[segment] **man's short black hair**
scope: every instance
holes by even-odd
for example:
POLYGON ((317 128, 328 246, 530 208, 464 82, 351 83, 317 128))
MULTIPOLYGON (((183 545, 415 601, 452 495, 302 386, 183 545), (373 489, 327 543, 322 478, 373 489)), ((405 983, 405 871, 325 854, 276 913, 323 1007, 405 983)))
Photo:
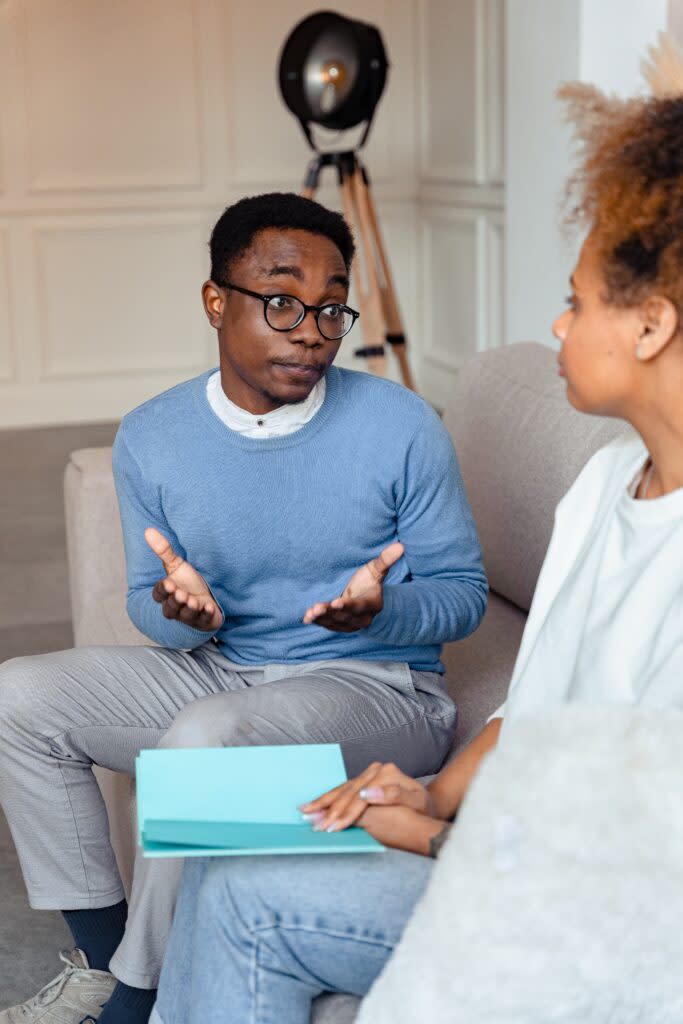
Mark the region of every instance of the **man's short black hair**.
POLYGON ((336 245, 341 254, 348 273, 354 253, 354 244, 351 232, 342 215, 312 200, 293 193, 269 193, 242 199, 226 209, 214 227, 210 238, 211 277, 217 284, 229 279, 232 262, 248 249, 257 233, 267 228, 300 229, 324 236, 336 245))

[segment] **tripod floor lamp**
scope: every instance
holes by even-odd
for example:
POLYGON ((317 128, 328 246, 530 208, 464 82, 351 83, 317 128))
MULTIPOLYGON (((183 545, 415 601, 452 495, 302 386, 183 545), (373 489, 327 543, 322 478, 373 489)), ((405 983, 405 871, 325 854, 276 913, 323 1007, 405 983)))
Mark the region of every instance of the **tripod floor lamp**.
POLYGON ((364 345, 354 354, 367 358, 371 371, 384 376, 386 369, 386 345, 392 350, 397 360, 404 386, 416 390, 408 359, 406 337, 368 173, 358 154, 367 139, 376 107, 385 86, 388 64, 381 35, 375 27, 331 12, 320 12, 305 19, 297 25, 286 41, 280 58, 279 81, 285 103, 297 118, 309 144, 316 154, 309 164, 302 193, 312 199, 318 188, 322 170, 328 166, 335 170, 344 215, 356 238, 357 252, 354 268, 364 345), (336 151, 320 151, 313 135, 313 125, 338 131, 349 129, 365 123, 357 147, 336 151))

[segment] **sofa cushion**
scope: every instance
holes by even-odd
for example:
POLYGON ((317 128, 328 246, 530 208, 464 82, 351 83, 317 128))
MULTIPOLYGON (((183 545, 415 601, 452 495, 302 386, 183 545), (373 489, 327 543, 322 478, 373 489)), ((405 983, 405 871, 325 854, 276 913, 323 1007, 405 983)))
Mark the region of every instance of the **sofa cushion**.
POLYGON ((523 609, 528 611, 552 530, 554 509, 593 453, 629 428, 619 421, 589 416, 575 411, 566 398, 564 382, 557 376, 556 355, 551 349, 535 343, 521 343, 480 354, 459 371, 444 420, 453 438, 482 545, 491 589, 523 609))
POLYGON ((310 1024, 352 1024, 356 1017, 361 1000, 354 996, 346 994, 325 994, 314 1001, 310 1024))
POLYGON ((446 668, 446 680, 449 692, 458 707, 458 717, 455 741, 451 756, 470 741, 480 730, 488 717, 505 699, 526 620, 526 614, 509 602, 491 592, 487 611, 478 629, 467 640, 447 644, 441 656, 446 668))

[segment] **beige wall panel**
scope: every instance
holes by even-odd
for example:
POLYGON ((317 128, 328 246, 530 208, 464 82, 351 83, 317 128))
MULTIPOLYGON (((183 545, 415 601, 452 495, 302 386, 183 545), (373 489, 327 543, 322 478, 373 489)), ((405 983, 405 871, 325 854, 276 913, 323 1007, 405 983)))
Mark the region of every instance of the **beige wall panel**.
POLYGON ((10 381, 14 375, 14 365, 12 339, 13 321, 13 311, 11 307, 11 292, 9 278, 9 250, 8 239, 6 231, 0 229, 0 381, 10 381))
POLYGON ((504 342, 504 222, 503 213, 488 212, 481 222, 483 241, 484 264, 482 277, 479 283, 483 307, 480 322, 478 349, 482 350, 501 346, 504 342))
POLYGON ((202 186, 199 102, 199 62, 195 3, 189 0, 133 0, 24 0, 24 49, 30 162, 29 185, 30 191, 59 190, 198 187, 202 186))
MULTIPOLYGON (((228 32, 226 44, 227 104, 230 125, 232 177, 257 191, 259 183, 282 182, 282 187, 300 187, 308 160, 312 155, 298 123, 281 98, 277 75, 282 44, 297 23, 317 8, 301 1, 281 3, 270 0, 261 0, 256 18, 253 5, 233 3, 226 8, 228 32)), ((406 96, 406 85, 411 79, 410 57, 396 58, 404 49, 411 22, 411 5, 404 6, 397 17, 396 4, 376 0, 343 0, 334 6, 335 12, 376 24, 383 34, 390 58, 398 61, 390 71, 384 95, 379 105, 367 152, 367 162, 375 177, 389 177, 408 173, 407 166, 395 166, 394 153, 401 152, 397 137, 402 127, 404 135, 412 132, 412 98, 406 96)), ((358 134, 355 129, 349 136, 352 141, 358 134)))
POLYGON ((505 47, 504 43, 505 21, 503 0, 486 0, 482 14, 483 24, 483 51, 484 61, 483 88, 485 96, 484 111, 483 144, 485 150, 483 169, 486 182, 495 185, 502 185, 504 181, 504 121, 505 99, 504 91, 505 73, 505 47))
POLYGON ((474 212, 445 207, 423 211, 421 228, 424 319, 427 327, 423 359, 454 373, 466 358, 477 351, 479 319, 477 304, 479 268, 478 215, 474 212))
POLYGON ((73 220, 37 227, 35 234, 37 293, 41 298, 42 378, 103 376, 159 370, 190 374, 207 364, 207 329, 200 298, 200 288, 205 275, 203 232, 196 223, 169 223, 150 216, 125 224, 117 221, 74 224, 73 220))
POLYGON ((11 3, 0 3, 0 203, 2 203, 7 187, 7 162, 12 104, 6 103, 6 97, 16 95, 16 76, 13 59, 16 51, 16 36, 11 3))
POLYGON ((480 42, 478 3, 474 0, 419 0, 420 114, 420 173, 424 179, 475 182, 478 177, 478 144, 477 109, 479 84, 478 77, 478 49, 480 42))

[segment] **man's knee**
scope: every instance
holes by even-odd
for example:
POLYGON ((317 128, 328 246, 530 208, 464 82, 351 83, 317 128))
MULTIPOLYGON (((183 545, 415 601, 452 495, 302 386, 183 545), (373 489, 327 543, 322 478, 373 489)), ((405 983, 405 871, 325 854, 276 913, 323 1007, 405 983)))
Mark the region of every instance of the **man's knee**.
POLYGON ((238 691, 229 693, 216 694, 196 700, 185 706, 177 715, 159 746, 177 748, 265 745, 271 741, 267 724, 262 714, 253 714, 249 706, 248 693, 238 691))
POLYGON ((33 656, 13 658, 0 664, 0 724, 12 721, 29 707, 34 691, 32 683, 38 670, 39 657, 33 656))
POLYGON ((179 712, 159 745, 160 747, 177 748, 186 748, 220 746, 224 745, 220 739, 219 714, 213 697, 195 699, 179 712))

